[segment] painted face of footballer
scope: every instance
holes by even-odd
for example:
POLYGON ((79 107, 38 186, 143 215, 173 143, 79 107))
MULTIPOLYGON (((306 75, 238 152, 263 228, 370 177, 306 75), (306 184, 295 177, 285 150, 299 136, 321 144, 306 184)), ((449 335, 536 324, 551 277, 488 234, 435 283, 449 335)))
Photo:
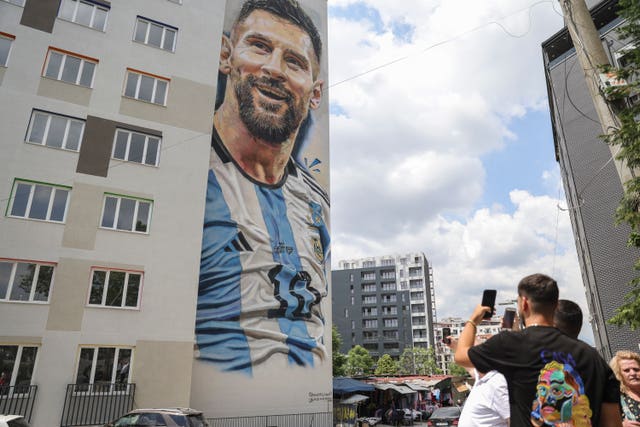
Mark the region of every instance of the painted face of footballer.
POLYGON ((314 76, 317 65, 311 40, 308 34, 299 27, 264 10, 255 10, 235 28, 231 37, 234 45, 231 57, 229 79, 238 102, 241 119, 249 131, 256 137, 274 144, 279 144, 288 140, 297 130, 302 120, 307 114, 312 97, 319 96, 318 89, 314 76))

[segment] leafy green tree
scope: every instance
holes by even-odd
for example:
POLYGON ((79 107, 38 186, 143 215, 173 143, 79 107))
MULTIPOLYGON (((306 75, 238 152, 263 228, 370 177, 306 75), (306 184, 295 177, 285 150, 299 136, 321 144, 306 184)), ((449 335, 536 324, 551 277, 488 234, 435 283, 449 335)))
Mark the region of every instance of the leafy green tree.
POLYGON ((347 356, 341 353, 340 350, 342 343, 342 338, 335 325, 332 329, 332 353, 333 375, 334 377, 341 376, 345 376, 346 372, 345 367, 347 360, 347 356))
POLYGON ((427 349, 421 347, 407 348, 404 349, 399 361, 399 373, 403 375, 428 375, 441 374, 442 370, 438 368, 435 356, 435 350, 432 346, 427 349))
POLYGON ((450 375, 455 376, 466 376, 469 374, 468 373, 465 368, 455 363, 450 363, 449 368, 450 375))
POLYGON ((370 375, 373 370, 374 361, 367 350, 360 345, 356 345, 347 353, 347 362, 345 368, 346 374, 350 376, 370 375))
MULTIPOLYGON (((640 114, 640 103, 630 104, 625 100, 629 95, 640 93, 640 2, 636 0, 620 0, 618 4, 618 15, 627 21, 617 29, 619 34, 631 48, 625 51, 625 66, 621 69, 615 70, 619 77, 626 79, 629 84, 626 88, 616 88, 607 90, 608 98, 613 100, 612 105, 620 122, 619 128, 611 130, 604 138, 607 143, 620 148, 617 157, 633 170, 638 171, 640 167, 640 123, 637 118, 640 114)), ((634 177, 624 184, 624 194, 616 212, 616 223, 627 223, 631 229, 628 241, 628 247, 640 247, 640 174, 636 173, 634 177)), ((609 322, 620 326, 627 325, 633 330, 640 327, 640 276, 630 282, 631 290, 625 297, 623 305, 618 308, 615 315, 609 322)), ((640 260, 635 263, 635 270, 640 271, 640 260)))
POLYGON ((398 371, 397 363, 389 354, 385 354, 379 358, 374 374, 380 376, 397 375, 398 371))

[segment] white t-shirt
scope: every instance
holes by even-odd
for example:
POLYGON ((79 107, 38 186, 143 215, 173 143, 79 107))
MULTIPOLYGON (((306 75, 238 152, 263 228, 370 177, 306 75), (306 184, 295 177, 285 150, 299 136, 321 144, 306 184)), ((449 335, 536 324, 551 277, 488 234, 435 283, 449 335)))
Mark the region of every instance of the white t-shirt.
POLYGON ((463 408, 459 423, 459 427, 507 427, 510 414, 509 398, 507 384, 504 376, 496 371, 490 371, 480 379, 476 372, 476 382, 467 399, 463 408))

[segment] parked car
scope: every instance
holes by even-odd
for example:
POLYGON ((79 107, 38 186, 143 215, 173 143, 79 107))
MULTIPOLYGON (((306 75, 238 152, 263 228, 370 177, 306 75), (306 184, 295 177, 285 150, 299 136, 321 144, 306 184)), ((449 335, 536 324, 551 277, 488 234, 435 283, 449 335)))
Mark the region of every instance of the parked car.
POLYGON ((109 423, 104 425, 104 427, 123 427, 156 426, 179 427, 209 427, 201 411, 196 410, 189 408, 164 408, 162 409, 136 409, 109 423))
POLYGON ((442 427, 457 426, 458 424, 461 413, 461 408, 456 406, 450 407, 444 407, 436 408, 429 418, 427 422, 427 427, 442 427))
POLYGON ((17 415, 0 415, 0 427, 29 427, 29 424, 23 416, 17 415))

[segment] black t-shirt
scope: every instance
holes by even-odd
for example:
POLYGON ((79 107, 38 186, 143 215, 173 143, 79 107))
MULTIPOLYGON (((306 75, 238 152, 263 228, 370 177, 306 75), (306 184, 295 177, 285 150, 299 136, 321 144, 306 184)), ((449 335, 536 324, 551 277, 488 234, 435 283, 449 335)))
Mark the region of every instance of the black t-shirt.
POLYGON ((479 372, 497 370, 504 375, 508 383, 512 427, 555 425, 552 421, 561 422, 572 422, 576 426, 598 426, 602 402, 620 403, 619 384, 612 371, 596 350, 584 342, 569 337, 553 327, 539 326, 531 326, 520 332, 503 331, 480 345, 473 347, 469 350, 469 358, 479 372))

